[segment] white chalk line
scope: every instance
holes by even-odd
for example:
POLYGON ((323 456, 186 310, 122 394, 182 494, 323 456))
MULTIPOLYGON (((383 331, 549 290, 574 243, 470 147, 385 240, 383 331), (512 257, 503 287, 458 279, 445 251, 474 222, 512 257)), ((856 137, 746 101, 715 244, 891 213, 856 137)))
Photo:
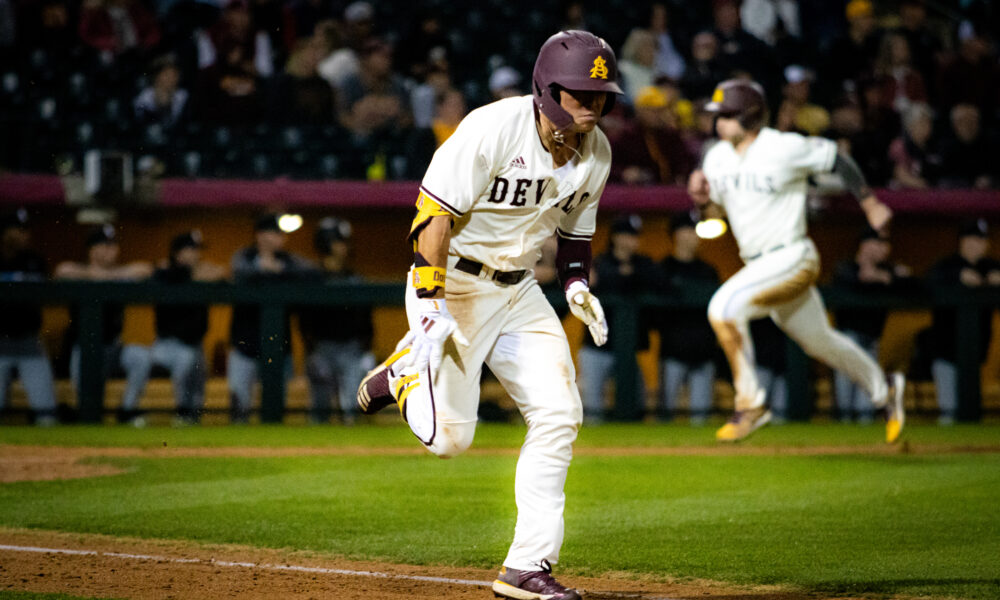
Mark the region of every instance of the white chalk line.
POLYGON ((285 565, 221 560, 215 559, 180 558, 154 555, 112 552, 102 552, 91 550, 80 550, 61 548, 51 548, 28 546, 0 545, 0 551, 89 556, 101 556, 125 559, 183 564, 202 564, 227 567, 235 567, 279 571, 284 571, 391 579, 485 587, 492 586, 492 581, 482 581, 413 575, 384 573, 380 572, 304 566, 298 565, 285 565))
MULTIPOLYGON (((214 559, 182 558, 154 555, 60 548, 8 545, 0 544, 0 551, 47 554, 54 554, 84 556, 100 556, 124 559, 182 564, 201 564, 226 567, 234 567, 267 570, 364 577, 461 585, 480 587, 492 587, 492 581, 484 581, 427 576, 385 573, 373 571, 364 571, 296 565, 284 565, 222 560, 214 559)), ((624 598, 634 598, 642 600, 673 600, 665 597, 651 597, 640 594, 620 593, 604 594, 594 591, 603 597, 624 598)))

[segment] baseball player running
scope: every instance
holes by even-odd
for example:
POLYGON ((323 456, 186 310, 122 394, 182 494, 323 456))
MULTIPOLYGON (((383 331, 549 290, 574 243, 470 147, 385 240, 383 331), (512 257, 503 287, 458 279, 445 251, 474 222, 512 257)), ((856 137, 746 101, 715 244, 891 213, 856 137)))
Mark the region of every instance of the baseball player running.
POLYGON ((596 123, 621 93, 615 55, 605 40, 583 31, 564 31, 549 38, 540 49, 533 72, 533 95, 500 100, 471 112, 436 152, 423 179, 409 238, 416 248, 405 295, 409 330, 393 355, 366 376, 358 391, 358 407, 369 415, 394 402, 416 437, 433 453, 443 458, 456 456, 469 447, 475 431, 482 364, 487 364, 519 407, 528 429, 516 469, 515 496, 518 513, 513 542, 492 589, 498 596, 517 599, 568 600, 581 598, 577 592, 560 584, 551 575, 563 538, 564 483, 583 413, 565 330, 530 272, 547 237, 558 233, 557 269, 573 314, 585 323, 598 346, 607 340, 607 325, 599 300, 589 292, 590 246, 599 200, 611 167, 610 144, 596 123))
POLYGON ((883 231, 892 217, 892 211, 875 197, 853 159, 838 152, 834 141, 766 128, 767 112, 764 91, 758 83, 731 79, 719 85, 706 109, 717 115, 716 128, 720 140, 705 155, 702 168, 690 175, 689 192, 696 205, 708 216, 727 216, 745 266, 717 289, 708 306, 708 317, 731 366, 736 391, 734 416, 715 434, 719 441, 733 442, 742 440, 772 419, 755 374, 753 348, 747 322, 767 315, 811 356, 846 374, 868 392, 876 408, 887 408, 886 442, 896 442, 905 421, 902 400, 905 379, 901 373, 894 373, 890 382, 880 367, 858 345, 831 327, 821 298, 815 287, 820 265, 818 251, 806 232, 806 200, 807 178, 814 173, 836 172, 859 202, 871 227, 883 231))

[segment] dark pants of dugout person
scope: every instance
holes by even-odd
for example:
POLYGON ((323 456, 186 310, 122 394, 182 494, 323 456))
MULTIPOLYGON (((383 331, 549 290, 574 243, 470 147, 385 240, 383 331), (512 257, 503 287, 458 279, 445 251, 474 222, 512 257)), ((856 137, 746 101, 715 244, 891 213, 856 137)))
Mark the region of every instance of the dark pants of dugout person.
MULTIPOLYGON (((247 423, 253 403, 254 388, 259 378, 259 358, 248 355, 236 349, 231 349, 228 354, 227 361, 227 379, 231 405, 231 422, 236 423, 247 423)), ((285 355, 285 381, 291 379, 293 372, 292 356, 285 355)))
POLYGON ((354 422, 357 410, 356 392, 365 374, 375 366, 373 356, 363 348, 358 340, 340 341, 327 340, 318 342, 307 358, 306 372, 309 381, 311 398, 310 421, 319 423, 326 422, 331 416, 331 400, 336 394, 344 423, 354 422))
POLYGON ((158 338, 150 349, 152 364, 166 369, 170 374, 178 416, 193 421, 197 421, 204 404, 206 373, 205 357, 201 345, 188 344, 174 337, 158 338))
POLYGON ((55 424, 56 414, 56 406, 54 382, 51 366, 39 339, 35 335, 12 339, 8 338, 0 339, 0 411, 6 406, 8 391, 13 379, 15 368, 28 399, 29 405, 34 414, 35 423, 41 425, 55 424))
MULTIPOLYGON (((119 365, 124 372, 126 381, 126 386, 120 403, 120 414, 127 415, 138 411, 140 402, 150 375, 153 364, 149 347, 133 344, 122 345, 119 341, 104 346, 104 377, 108 376, 119 365)), ((71 352, 70 363, 70 371, 71 379, 79 396, 81 349, 79 345, 74 345, 71 352)))

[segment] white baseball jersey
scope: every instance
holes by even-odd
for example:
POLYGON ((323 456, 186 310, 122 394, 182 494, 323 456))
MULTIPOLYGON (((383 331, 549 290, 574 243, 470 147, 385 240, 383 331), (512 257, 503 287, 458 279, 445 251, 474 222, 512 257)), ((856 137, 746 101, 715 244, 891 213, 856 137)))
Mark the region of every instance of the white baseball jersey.
POLYGON ((597 128, 585 136, 577 157, 559 169, 554 169, 552 157, 545 149, 536 130, 533 99, 529 95, 498 101, 474 110, 464 118, 452 136, 435 152, 421 185, 421 191, 455 216, 449 253, 480 262, 491 268, 505 271, 531 269, 539 259, 541 244, 555 231, 568 239, 589 240, 595 229, 598 203, 610 171, 611 151, 607 137, 597 128))
POLYGON ((829 172, 833 167, 837 153, 836 143, 827 139, 782 132, 764 127, 743 155, 739 155, 730 142, 720 141, 707 152, 703 164, 703 171, 709 181, 711 199, 725 209, 742 257, 746 259, 802 239, 806 236, 806 203, 807 179, 811 174, 829 172))

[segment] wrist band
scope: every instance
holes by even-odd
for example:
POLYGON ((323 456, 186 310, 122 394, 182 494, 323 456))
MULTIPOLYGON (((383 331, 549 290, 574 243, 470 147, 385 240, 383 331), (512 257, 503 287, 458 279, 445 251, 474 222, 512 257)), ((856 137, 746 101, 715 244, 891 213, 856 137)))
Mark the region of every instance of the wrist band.
POLYGON ((423 266, 413 268, 413 285, 417 292, 418 297, 422 297, 436 293, 440 289, 444 289, 445 285, 446 269, 439 267, 423 266))

